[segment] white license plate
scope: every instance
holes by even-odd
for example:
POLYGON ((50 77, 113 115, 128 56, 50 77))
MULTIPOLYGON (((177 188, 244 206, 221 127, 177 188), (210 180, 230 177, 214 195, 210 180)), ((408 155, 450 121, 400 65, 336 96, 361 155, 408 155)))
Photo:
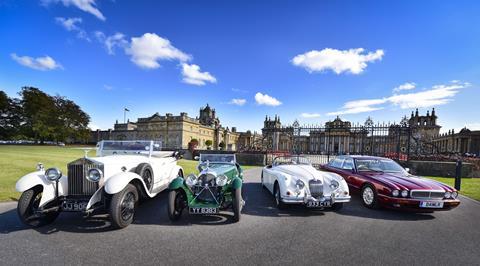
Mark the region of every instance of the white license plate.
POLYGON ((420 203, 420 207, 423 208, 443 208, 443 202, 439 201, 423 201, 421 202, 420 203))
POLYGON ((65 200, 62 204, 62 210, 65 211, 85 211, 88 203, 88 202, 67 201, 66 202, 65 200))
POLYGON ((308 201, 306 204, 306 206, 310 208, 319 207, 331 207, 331 202, 330 200, 326 200, 324 201, 308 201))
POLYGON ((218 212, 218 208, 210 207, 193 207, 189 208, 189 213, 192 214, 217 214, 218 212))

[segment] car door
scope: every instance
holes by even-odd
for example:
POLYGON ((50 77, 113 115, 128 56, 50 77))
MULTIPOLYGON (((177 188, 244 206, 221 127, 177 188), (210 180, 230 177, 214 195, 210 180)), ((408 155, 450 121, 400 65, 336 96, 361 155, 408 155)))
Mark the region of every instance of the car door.
POLYGON ((338 173, 343 177, 349 186, 351 188, 355 189, 360 187, 361 185, 360 186, 361 181, 360 181, 356 172, 355 167, 354 160, 351 158, 345 158, 345 159, 342 164, 342 166, 338 169, 338 173))
POLYGON ((268 165, 268 166, 264 168, 263 174, 264 184, 266 188, 272 192, 273 190, 273 167, 272 165, 268 165))
POLYGON ((170 158, 166 157, 168 158, 152 158, 151 161, 152 166, 154 169, 154 189, 161 187, 168 183, 169 181, 168 177, 170 173, 171 169, 171 167, 169 167, 169 160, 170 158))

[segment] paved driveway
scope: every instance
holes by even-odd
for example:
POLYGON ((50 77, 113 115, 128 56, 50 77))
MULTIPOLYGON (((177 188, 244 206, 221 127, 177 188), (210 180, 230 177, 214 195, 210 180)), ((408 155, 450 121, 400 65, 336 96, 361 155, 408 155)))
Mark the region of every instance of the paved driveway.
POLYGON ((135 263, 163 265, 168 264, 307 264, 402 264, 478 265, 480 260, 480 203, 462 197, 462 205, 453 211, 428 214, 415 214, 384 210, 374 211, 364 208, 356 197, 338 213, 291 208, 280 212, 273 206, 273 198, 259 185, 260 168, 245 171, 246 181, 244 188, 246 204, 241 222, 231 223, 231 213, 226 212, 217 217, 189 217, 185 215, 180 223, 172 224, 168 219, 166 210, 167 196, 165 192, 141 205, 135 223, 125 229, 112 231, 105 216, 97 216, 84 220, 79 214, 62 213, 54 224, 36 230, 23 227, 16 217, 16 203, 0 203, 0 256, 2 265, 37 264, 129 264, 135 263))

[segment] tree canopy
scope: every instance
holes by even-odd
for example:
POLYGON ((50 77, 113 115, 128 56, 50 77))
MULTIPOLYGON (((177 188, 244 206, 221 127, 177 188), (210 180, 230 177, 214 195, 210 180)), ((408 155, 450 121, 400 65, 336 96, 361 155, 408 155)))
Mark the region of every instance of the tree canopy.
POLYGON ((23 87, 19 93, 20 99, 13 98, 9 98, 4 91, 0 91, 0 138, 8 140, 15 139, 29 139, 42 142, 47 140, 61 142, 83 142, 88 140, 89 134, 88 125, 90 121, 90 117, 73 101, 61 96, 52 96, 35 87, 23 87))

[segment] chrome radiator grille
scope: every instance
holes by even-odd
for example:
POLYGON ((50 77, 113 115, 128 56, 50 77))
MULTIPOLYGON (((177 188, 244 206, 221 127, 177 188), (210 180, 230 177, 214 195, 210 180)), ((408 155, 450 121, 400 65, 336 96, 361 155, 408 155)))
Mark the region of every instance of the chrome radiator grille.
POLYGON ((89 196, 93 195, 95 191, 99 188, 98 182, 92 182, 86 179, 87 171, 93 168, 97 168, 103 171, 103 165, 94 163, 86 159, 82 158, 68 164, 68 195, 73 196, 83 196, 87 195, 89 196))
POLYGON ((445 194, 446 193, 442 191, 438 191, 420 190, 412 190, 411 192, 411 196, 412 198, 429 199, 443 199, 445 194))
POLYGON ((319 198, 323 196, 323 185, 321 181, 319 180, 310 180, 309 183, 309 187, 311 196, 315 198, 319 198))

